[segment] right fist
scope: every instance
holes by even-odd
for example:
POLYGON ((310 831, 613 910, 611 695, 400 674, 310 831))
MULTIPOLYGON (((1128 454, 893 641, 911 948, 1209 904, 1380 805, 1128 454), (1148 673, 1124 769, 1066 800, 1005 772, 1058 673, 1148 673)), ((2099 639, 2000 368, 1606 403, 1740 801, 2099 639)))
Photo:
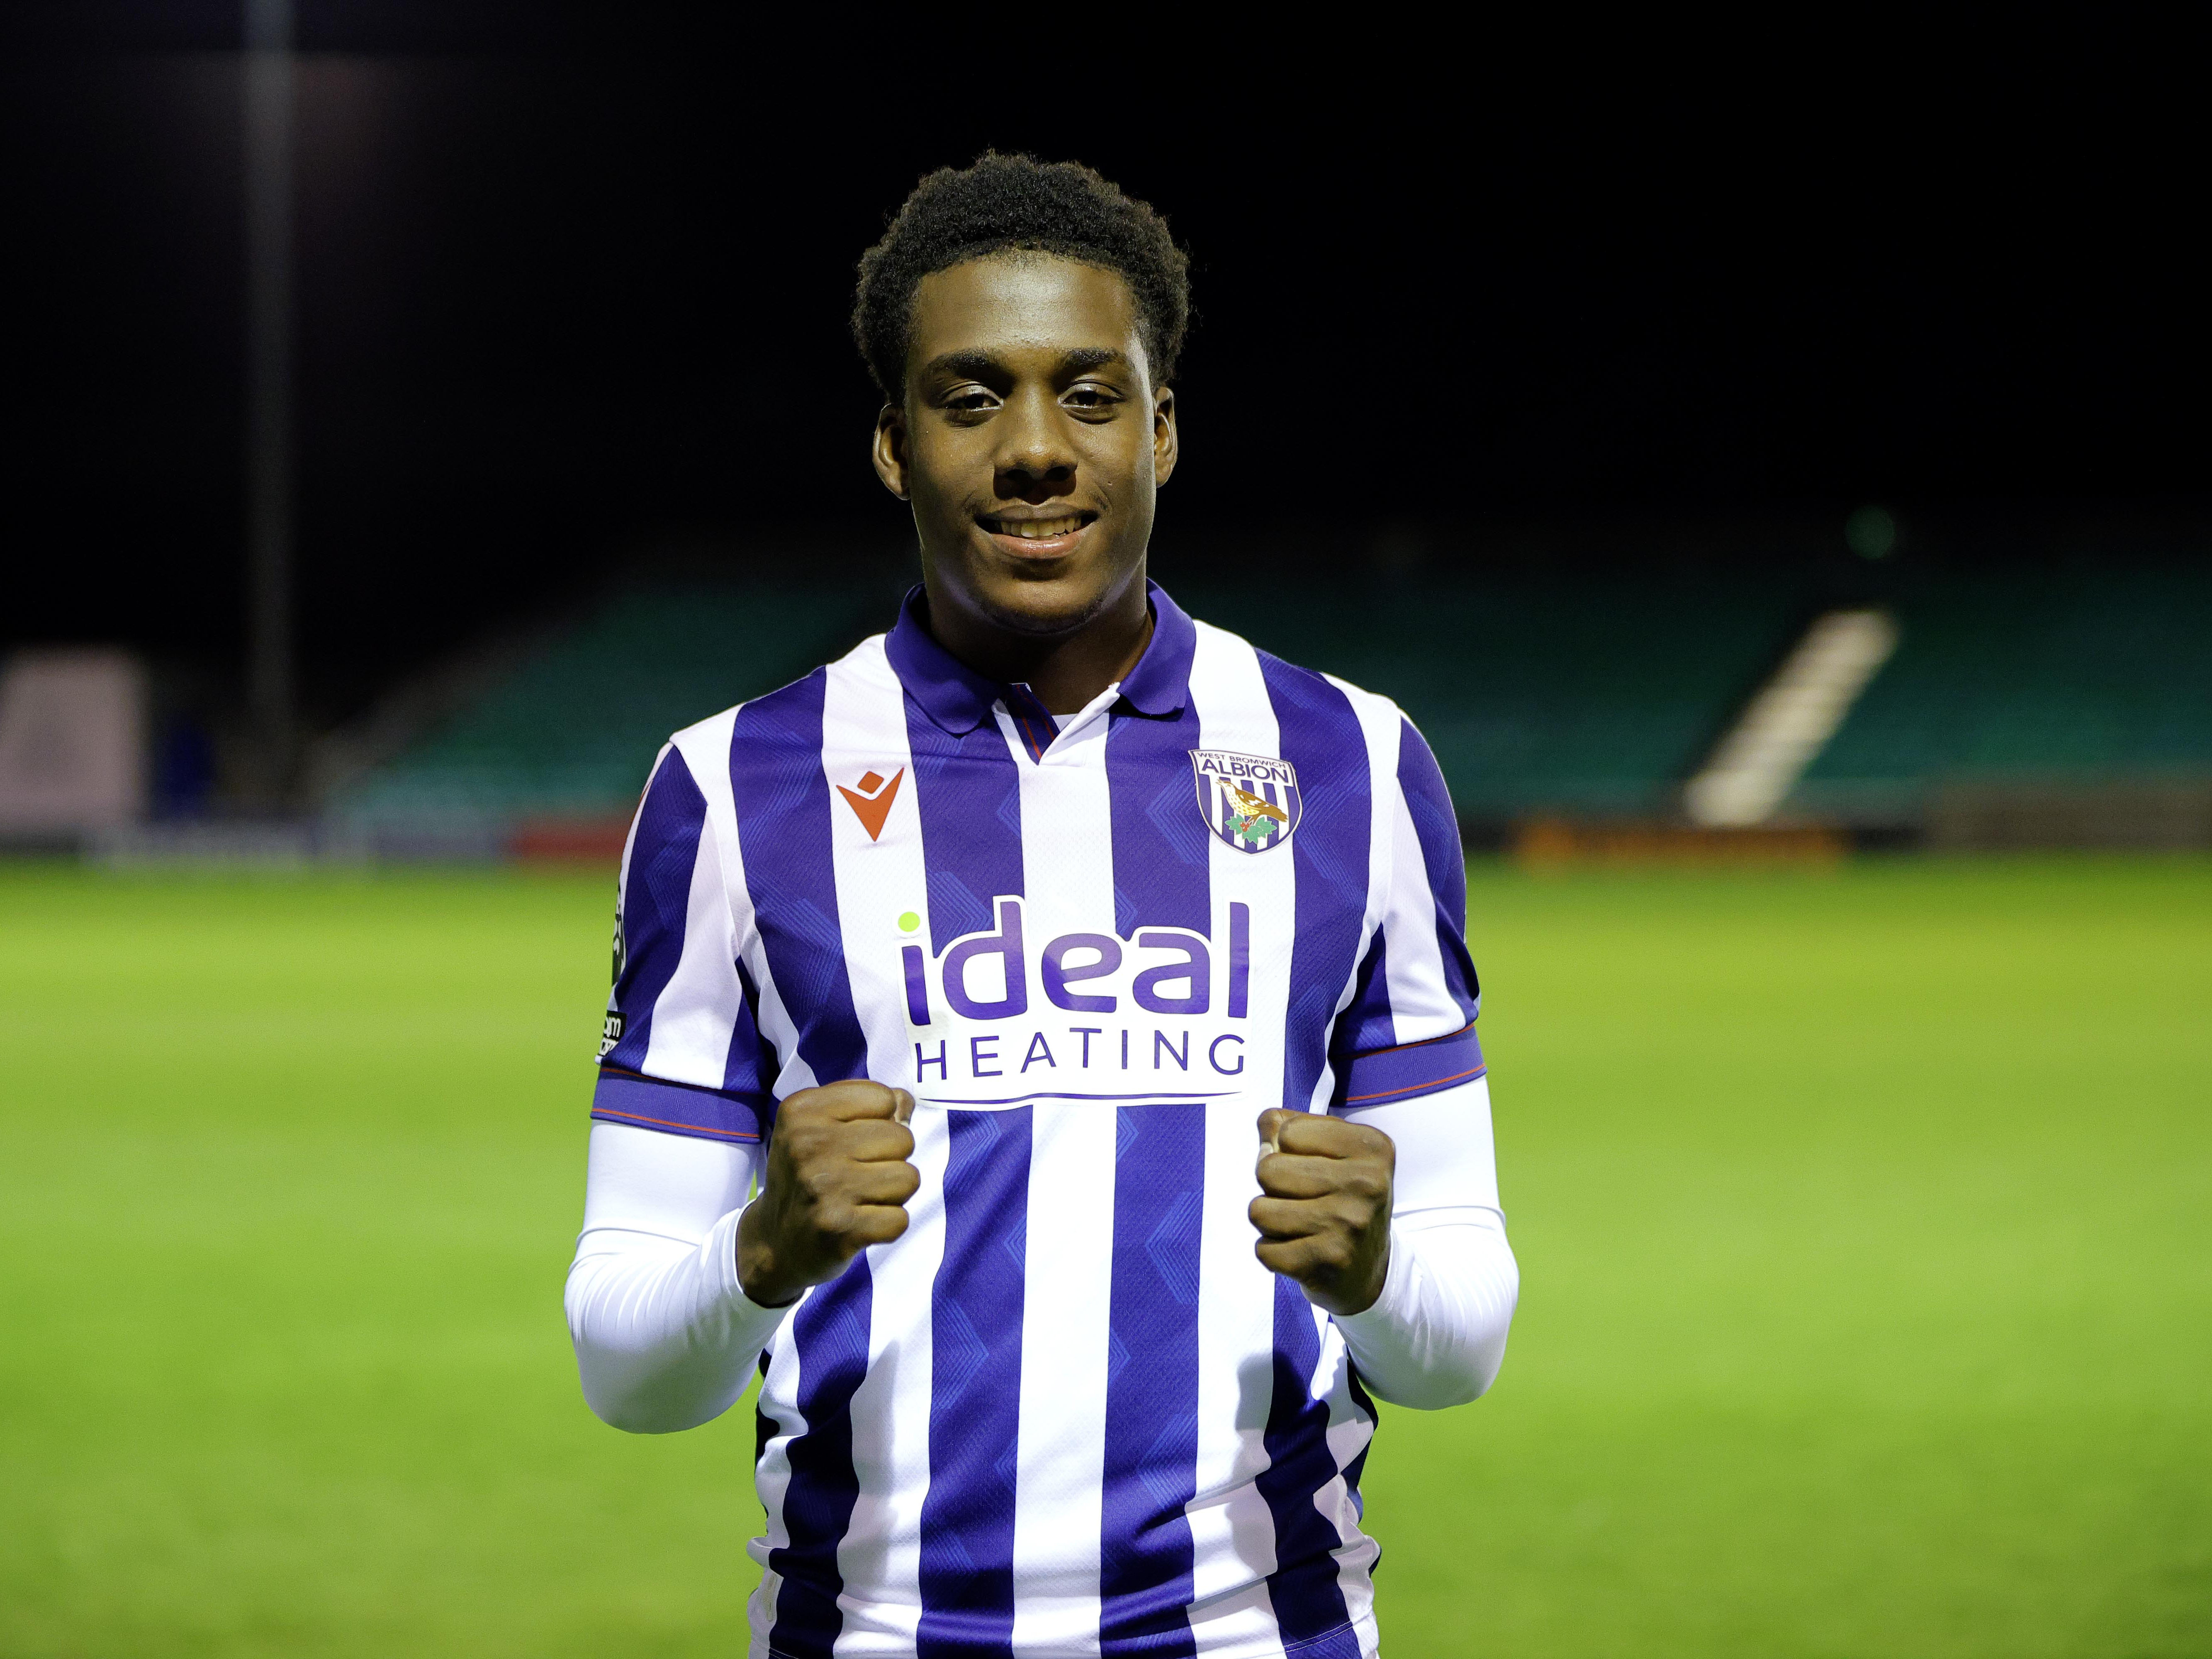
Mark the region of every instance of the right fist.
POLYGON ((777 1112, 760 1194, 743 1213, 735 1249, 740 1284, 748 1297, 762 1307, 788 1305, 810 1286, 836 1278, 861 1249, 901 1237, 908 1222, 902 1205, 918 1188, 921 1176, 908 1159, 916 1144, 907 1126, 915 1105, 911 1094, 868 1081, 847 1081, 799 1091, 783 1101, 777 1112))

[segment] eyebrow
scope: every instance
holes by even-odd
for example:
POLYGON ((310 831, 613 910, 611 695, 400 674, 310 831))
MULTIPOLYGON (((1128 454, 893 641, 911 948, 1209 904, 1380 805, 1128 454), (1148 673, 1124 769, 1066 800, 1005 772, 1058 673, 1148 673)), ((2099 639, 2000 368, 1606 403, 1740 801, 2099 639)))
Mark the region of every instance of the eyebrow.
MULTIPOLYGON (((930 360, 923 368, 926 374, 947 374, 971 379, 986 379, 994 372, 1004 374, 1004 364, 988 351, 969 349, 947 352, 930 360)), ((1121 351, 1108 347, 1079 348, 1064 355, 1058 366, 1062 372, 1090 370, 1110 364, 1129 366, 1130 359, 1121 351)))

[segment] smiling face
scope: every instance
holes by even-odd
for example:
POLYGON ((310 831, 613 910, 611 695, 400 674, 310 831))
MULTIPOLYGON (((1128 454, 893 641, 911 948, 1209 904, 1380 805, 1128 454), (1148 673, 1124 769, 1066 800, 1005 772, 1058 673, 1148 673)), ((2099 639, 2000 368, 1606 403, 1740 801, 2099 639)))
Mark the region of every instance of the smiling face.
POLYGON ((923 278, 915 297, 903 402, 878 416, 873 459, 884 484, 913 506, 933 630, 957 655, 1019 658, 1021 638, 1044 646, 1097 624, 1143 626, 1145 553, 1152 526, 1156 487, 1171 473, 1176 453, 1172 392, 1153 386, 1130 289, 1115 272, 1053 255, 1011 252, 963 263, 923 278))

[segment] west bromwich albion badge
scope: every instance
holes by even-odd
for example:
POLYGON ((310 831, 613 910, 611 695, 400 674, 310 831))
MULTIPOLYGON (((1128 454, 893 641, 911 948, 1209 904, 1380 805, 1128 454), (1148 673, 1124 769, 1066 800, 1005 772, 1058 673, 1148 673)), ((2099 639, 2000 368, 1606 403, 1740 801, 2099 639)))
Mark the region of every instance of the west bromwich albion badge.
POLYGON ((1189 750, 1194 767, 1199 810, 1212 833, 1226 844, 1242 852, 1256 854, 1288 842, 1300 819, 1302 798, 1293 765, 1280 759, 1215 750, 1189 750))

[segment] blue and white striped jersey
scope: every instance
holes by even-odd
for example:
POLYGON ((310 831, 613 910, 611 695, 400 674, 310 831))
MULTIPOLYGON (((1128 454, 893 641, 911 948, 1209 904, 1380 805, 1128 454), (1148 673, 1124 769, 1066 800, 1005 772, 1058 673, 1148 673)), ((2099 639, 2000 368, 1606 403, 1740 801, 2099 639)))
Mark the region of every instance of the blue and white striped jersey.
POLYGON ((757 1487, 766 1511, 755 1649, 784 1656, 1184 1655, 1352 1659, 1373 1650, 1370 1569, 1357 1487, 1376 1416, 1331 1320, 1255 1259, 1255 1116, 1267 1105, 1338 1111, 1438 1091, 1480 1075, 1475 979, 1463 945, 1464 872, 1450 804, 1430 750, 1389 701, 1285 663, 1183 613, 1156 586, 1154 637, 1130 676, 1080 714, 1054 720, 1024 688, 986 682, 933 643, 910 599, 896 628, 796 684, 685 729, 662 752, 623 859, 617 970, 592 1115, 606 1121, 731 1141, 771 1136, 779 1098, 816 1084, 863 1077, 913 1091, 919 1188, 905 1234, 803 1297, 763 1358, 757 1487))

